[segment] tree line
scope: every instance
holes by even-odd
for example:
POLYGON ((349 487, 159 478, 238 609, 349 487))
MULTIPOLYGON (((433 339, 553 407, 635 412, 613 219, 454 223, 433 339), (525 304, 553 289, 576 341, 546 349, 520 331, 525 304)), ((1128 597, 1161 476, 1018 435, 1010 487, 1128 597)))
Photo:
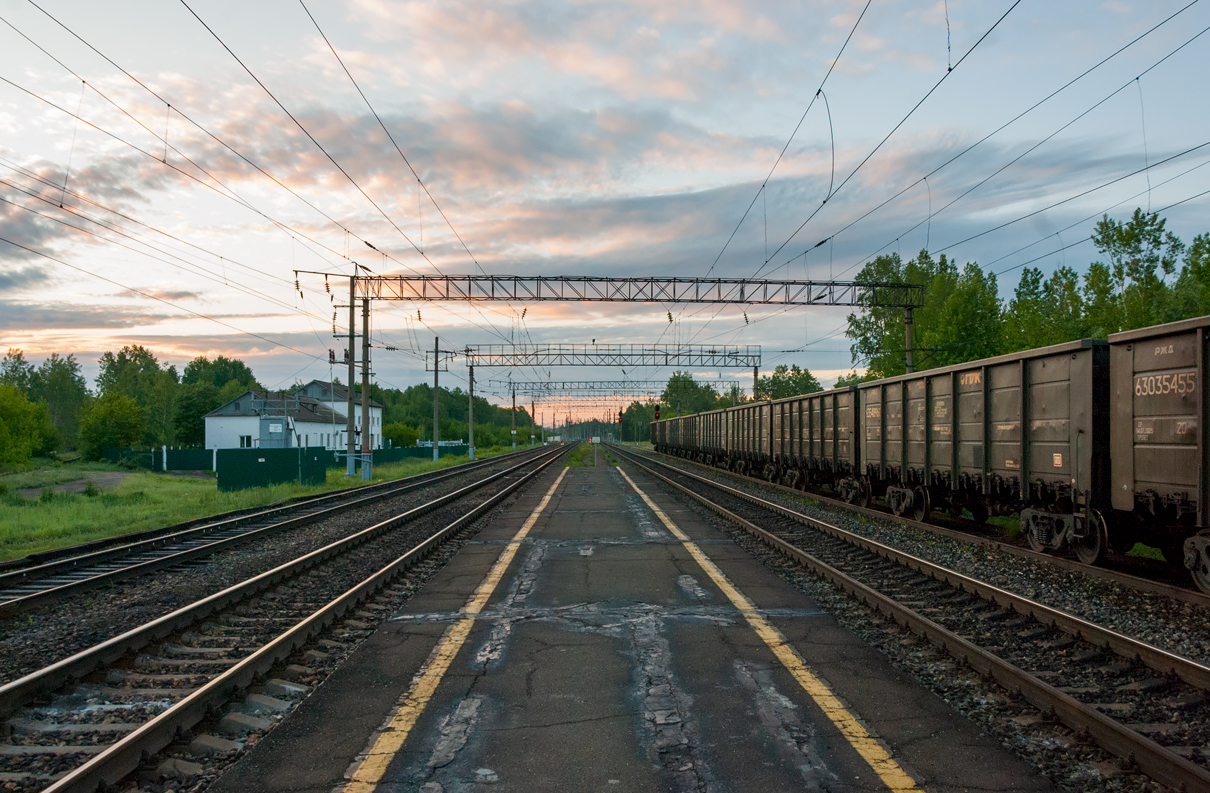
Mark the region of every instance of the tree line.
MULTIPOLYGON (((151 351, 137 344, 102 354, 94 389, 90 389, 76 356, 53 354, 35 367, 20 349, 10 349, 0 362, 0 468, 24 465, 34 455, 46 456, 61 450, 78 450, 89 459, 98 459, 105 447, 153 448, 161 445, 195 447, 204 445, 204 416, 248 390, 265 390, 249 366, 237 358, 198 356, 179 371, 175 365, 160 361, 151 351)), ((403 391, 371 385, 371 397, 383 405, 384 437, 403 447, 432 437, 432 388, 422 384, 403 391)), ((475 397, 476 446, 485 447, 510 443, 511 408, 496 407, 481 397, 475 397)), ((467 439, 467 393, 443 388, 439 396, 439 425, 441 439, 467 439)), ((527 439, 533 422, 526 410, 516 410, 517 437, 527 439)), ((289 390, 297 390, 305 384, 296 381, 289 390)), ((354 385, 355 398, 360 399, 360 385, 354 385)))
MULTIPOLYGON (((1084 338, 1103 338, 1112 333, 1210 314, 1210 234, 1199 234, 1188 245, 1166 228, 1166 220, 1137 208, 1129 220, 1118 221, 1103 215, 1090 237, 1099 256, 1082 275, 1064 263, 1046 278, 1039 268, 1025 266, 1011 300, 1001 300, 996 276, 972 261, 961 268, 944 254, 934 259, 926 250, 904 263, 897 254, 882 255, 868 263, 857 276, 858 281, 902 281, 925 287, 925 306, 915 309, 913 342, 916 369, 934 368, 1084 338)), ((867 375, 844 378, 837 385, 904 373, 906 344, 903 309, 870 305, 847 317, 853 363, 866 363, 867 375)))

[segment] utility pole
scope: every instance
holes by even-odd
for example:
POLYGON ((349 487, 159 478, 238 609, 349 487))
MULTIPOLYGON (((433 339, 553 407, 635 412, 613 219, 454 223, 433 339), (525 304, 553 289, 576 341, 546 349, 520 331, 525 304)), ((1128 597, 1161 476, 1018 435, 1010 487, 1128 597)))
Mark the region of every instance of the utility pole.
POLYGON ((349 315, 349 338, 347 355, 348 371, 348 378, 346 382, 347 392, 347 441, 346 446, 347 458, 346 477, 354 477, 356 469, 355 453, 354 398, 353 386, 355 379, 355 342, 356 332, 355 297, 356 271, 349 279, 350 290, 349 315))
POLYGON ((474 363, 469 363, 469 397, 468 420, 469 433, 468 444, 469 459, 474 460, 474 418, 473 411, 474 389, 474 363))
POLYGON ((545 444, 545 438, 544 431, 545 433, 544 420, 544 411, 541 418, 540 426, 541 426, 542 443, 545 444))
POLYGON ((913 308, 909 306, 905 308, 905 337, 906 373, 914 373, 913 346, 913 308))
MULTIPOLYGON (((753 389, 753 400, 756 401, 757 397, 757 385, 759 376, 758 367, 754 366, 753 369, 754 380, 753 389)), ((678 416, 679 414, 679 400, 678 402, 678 416)))
POLYGON ((372 441, 369 399, 370 382, 369 377, 369 314, 370 302, 367 294, 363 299, 362 371, 362 393, 361 397, 362 417, 362 479, 368 481, 372 478, 372 441))
POLYGON ((536 417, 536 400, 531 395, 531 424, 530 441, 531 449, 535 444, 535 436, 533 424, 536 417))
POLYGON ((512 398, 511 425, 512 447, 515 451, 517 447, 516 438, 516 392, 514 388, 512 391, 512 398))
POLYGON ((435 336, 434 351, 434 376, 433 399, 433 462, 437 462, 439 458, 438 439, 439 441, 438 414, 438 392, 440 360, 439 337, 435 336))

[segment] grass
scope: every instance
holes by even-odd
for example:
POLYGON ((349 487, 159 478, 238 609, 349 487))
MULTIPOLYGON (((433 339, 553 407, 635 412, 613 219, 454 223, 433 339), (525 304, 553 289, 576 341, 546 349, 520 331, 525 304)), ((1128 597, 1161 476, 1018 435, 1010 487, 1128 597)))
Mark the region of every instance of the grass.
MULTIPOLYGON (((32 470, 0 475, 0 560, 11 559, 42 551, 160 527, 234 510, 263 506, 294 497, 332 491, 362 484, 361 479, 345 480, 343 469, 328 469, 326 483, 312 486, 288 484, 230 492, 218 492, 215 478, 199 479, 176 477, 141 470, 135 471, 104 463, 79 462, 56 465, 50 462, 32 470), (115 488, 95 490, 95 495, 53 492, 49 486, 88 477, 91 472, 121 471, 131 474, 115 488), (28 487, 42 487, 41 497, 29 499, 14 491, 28 487)), ((467 457, 442 457, 439 462, 414 459, 374 467, 374 482, 406 477, 467 462, 467 457)), ((477 460, 512 450, 495 448, 477 450, 477 460)))
POLYGON ((592 467, 594 458, 593 453, 594 444, 586 443, 582 443, 573 450, 564 463, 564 467, 592 467))

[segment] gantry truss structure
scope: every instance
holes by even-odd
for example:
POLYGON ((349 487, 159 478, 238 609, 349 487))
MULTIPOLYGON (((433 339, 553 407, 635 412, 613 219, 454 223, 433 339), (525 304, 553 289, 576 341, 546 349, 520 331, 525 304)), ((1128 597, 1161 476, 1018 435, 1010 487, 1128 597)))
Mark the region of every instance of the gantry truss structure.
MULTIPOLYGON (((659 396, 668 386, 667 380, 652 380, 642 381, 628 380, 576 381, 554 381, 520 382, 508 380, 491 379, 485 382, 487 390, 529 396, 544 397, 565 396, 626 397, 649 396, 659 396)), ((697 380, 697 384, 728 388, 739 385, 738 381, 720 380, 703 381, 697 380)))
POLYGON ((603 366, 635 367, 640 366, 675 367, 700 367, 708 369, 760 367, 761 359, 761 345, 714 345, 655 344, 641 345, 556 344, 485 344, 465 347, 464 354, 469 364, 482 367, 603 366))
POLYGON ((924 287, 919 285, 887 282, 786 280, 729 278, 467 275, 384 275, 356 277, 359 297, 380 300, 427 301, 609 302, 742 304, 864 306, 914 308, 924 305, 924 287))

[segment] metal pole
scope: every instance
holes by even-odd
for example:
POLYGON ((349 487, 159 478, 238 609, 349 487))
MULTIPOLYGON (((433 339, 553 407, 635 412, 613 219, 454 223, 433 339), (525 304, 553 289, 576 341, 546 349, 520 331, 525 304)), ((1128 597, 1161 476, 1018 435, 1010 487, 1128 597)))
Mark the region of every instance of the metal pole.
POLYGON ((913 308, 909 306, 905 308, 905 338, 906 372, 910 373, 914 372, 913 348, 913 308))
POLYGON ((349 338, 347 355, 348 371, 348 378, 346 382, 347 392, 347 425, 346 430, 347 440, 346 445, 347 459, 346 477, 354 477, 356 468, 355 453, 354 401, 353 386, 355 379, 355 339, 356 335, 355 320, 355 292, 356 274, 350 276, 349 321, 349 338))
POLYGON ((438 415, 439 357, 440 359, 439 337, 435 337, 434 350, 434 376, 433 399, 433 430, 432 434, 433 442, 433 462, 437 462, 439 458, 438 442, 439 440, 438 415))
POLYGON ((372 478, 372 432, 370 412, 369 349, 369 299, 367 295, 363 299, 362 371, 362 392, 361 396, 362 418, 362 479, 367 481, 372 478))
POLYGON ((535 444, 534 421, 536 414, 536 400, 531 396, 531 410, 530 421, 531 425, 530 440, 530 444, 532 448, 535 444))
MULTIPOLYGON (((753 400, 755 401, 757 398, 757 385, 759 376, 758 367, 754 366, 753 369, 754 380, 753 389, 753 400)), ((679 400, 678 402, 678 416, 679 414, 679 400)))
POLYGON ((474 420, 473 411, 474 389, 474 366, 472 362, 469 366, 469 390, 470 390, 468 415, 469 437, 468 441, 469 445, 469 459, 474 460, 474 420))
POLYGON ((512 393, 511 429, 512 443, 512 447, 514 450, 517 448, 516 437, 516 394, 513 388, 512 393))
POLYGON ((544 431, 545 433, 544 420, 544 412, 543 412, 540 423, 542 439, 542 443, 545 444, 545 438, 544 431))

